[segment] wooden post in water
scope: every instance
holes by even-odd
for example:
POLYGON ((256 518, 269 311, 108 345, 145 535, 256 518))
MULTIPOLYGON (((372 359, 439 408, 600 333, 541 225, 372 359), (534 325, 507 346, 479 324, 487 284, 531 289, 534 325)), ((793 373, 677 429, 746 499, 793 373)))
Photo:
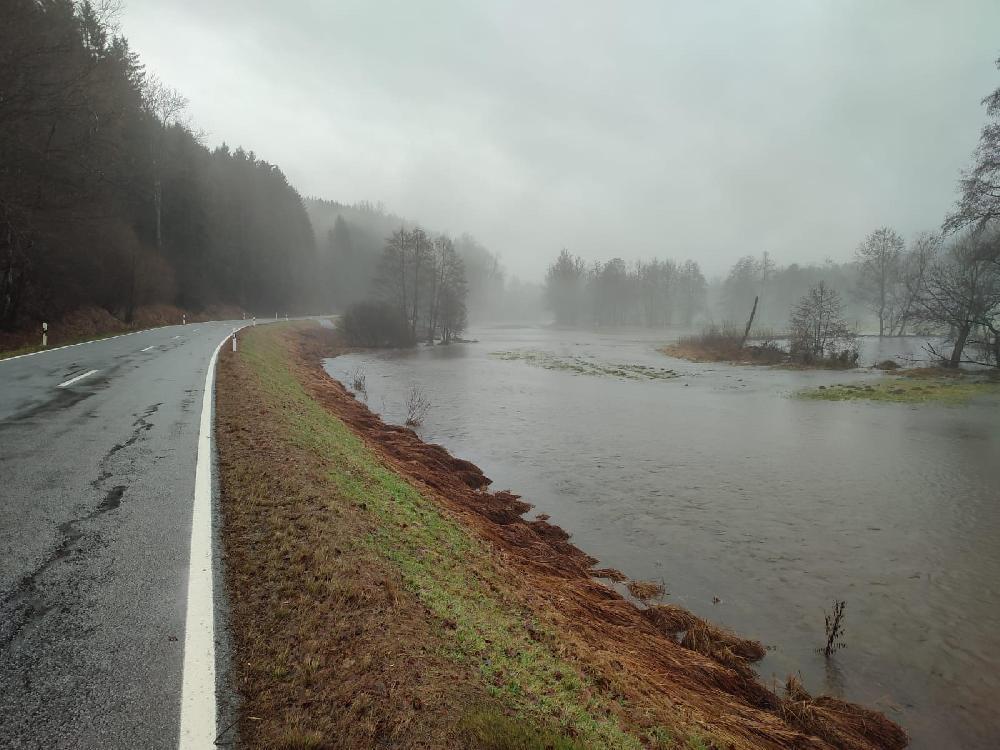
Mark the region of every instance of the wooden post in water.
POLYGON ((741 341, 739 349, 742 351, 745 346, 746 341, 749 335, 758 304, 759 296, 755 296, 755 298, 750 316, 747 322, 744 334, 741 341))

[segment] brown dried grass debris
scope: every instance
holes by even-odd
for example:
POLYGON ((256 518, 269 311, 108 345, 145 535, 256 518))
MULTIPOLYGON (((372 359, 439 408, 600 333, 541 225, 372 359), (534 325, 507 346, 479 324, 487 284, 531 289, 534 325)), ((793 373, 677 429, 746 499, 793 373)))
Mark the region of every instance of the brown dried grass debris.
POLYGON ((656 598, 661 598, 665 593, 665 587, 662 583, 654 581, 630 580, 627 585, 627 589, 632 596, 644 602, 656 598))

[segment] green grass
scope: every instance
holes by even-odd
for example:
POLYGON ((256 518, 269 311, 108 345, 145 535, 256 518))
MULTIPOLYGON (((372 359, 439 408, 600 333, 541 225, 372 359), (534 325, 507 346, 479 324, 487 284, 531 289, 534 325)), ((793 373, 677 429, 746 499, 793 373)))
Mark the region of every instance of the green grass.
POLYGON ((680 376, 673 370, 636 364, 611 364, 580 356, 561 356, 534 349, 523 349, 508 351, 492 352, 491 356, 504 361, 523 361, 527 364, 545 369, 567 371, 576 374, 603 377, 617 377, 633 380, 663 380, 676 378, 680 376))
POLYGON ((620 726, 611 709, 617 698, 604 693, 572 663, 558 655, 558 636, 495 592, 504 587, 486 547, 419 493, 407 480, 380 464, 359 438, 307 394, 288 367, 280 340, 282 327, 273 326, 246 337, 240 356, 254 367, 295 443, 327 461, 330 482, 376 519, 375 530, 361 542, 398 569, 407 590, 415 594, 440 625, 447 638, 447 657, 474 669, 491 698, 521 725, 552 728, 560 736, 574 737, 573 744, 532 744, 518 733, 509 733, 508 744, 484 745, 497 748, 544 747, 641 748, 644 742, 620 726))
POLYGON ((514 718, 491 709, 474 709, 466 714, 460 724, 460 730, 469 747, 476 747, 485 750, 585 750, 586 746, 573 739, 547 729, 526 725, 514 718))
POLYGON ((872 383, 843 384, 807 389, 795 394, 800 399, 834 401, 864 400, 911 404, 940 403, 952 405, 961 405, 976 397, 1000 395, 1000 382, 994 379, 977 379, 970 376, 959 378, 912 378, 904 376, 889 378, 872 383))

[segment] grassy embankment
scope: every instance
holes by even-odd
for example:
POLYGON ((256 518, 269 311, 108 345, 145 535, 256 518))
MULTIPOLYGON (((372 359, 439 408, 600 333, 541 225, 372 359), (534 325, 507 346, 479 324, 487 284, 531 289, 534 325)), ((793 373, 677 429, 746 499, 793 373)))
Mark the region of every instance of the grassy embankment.
POLYGON ((524 521, 525 505, 508 493, 489 493, 479 469, 419 440, 411 431, 384 425, 318 368, 320 346, 330 347, 329 332, 303 325, 278 325, 248 331, 237 354, 225 350, 219 364, 217 410, 224 543, 242 711, 237 729, 244 747, 692 748, 811 747, 901 747, 906 737, 882 716, 833 699, 813 699, 800 692, 782 699, 757 682, 746 663, 764 649, 711 626, 679 608, 663 605, 642 610, 593 578, 592 560, 567 542, 563 532, 542 520, 524 521))
POLYGON ((897 375, 887 375, 876 383, 838 384, 808 389, 796 393, 797 397, 804 399, 836 401, 863 400, 915 404, 928 403, 963 404, 976 397, 995 395, 1000 395, 1000 373, 993 371, 966 371, 930 367, 904 371, 897 375))

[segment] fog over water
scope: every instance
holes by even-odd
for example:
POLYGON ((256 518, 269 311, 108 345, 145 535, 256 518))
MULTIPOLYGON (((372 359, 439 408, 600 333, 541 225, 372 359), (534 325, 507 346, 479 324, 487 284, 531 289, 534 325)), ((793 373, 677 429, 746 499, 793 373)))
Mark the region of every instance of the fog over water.
POLYGON ((121 19, 122 29, 149 69, 188 96, 190 121, 207 133, 207 144, 243 144, 280 166, 302 193, 344 201, 372 200, 444 232, 470 231, 502 256, 511 273, 538 280, 559 247, 567 246, 585 259, 666 256, 697 259, 708 275, 723 273, 736 257, 769 250, 779 264, 847 259, 861 238, 875 226, 892 225, 908 240, 916 231, 936 228, 954 200, 956 180, 975 145, 984 114, 979 100, 993 88, 1000 4, 987 0, 957 3, 913 2, 632 3, 627 6, 589 3, 297 3, 128 0, 121 19))

